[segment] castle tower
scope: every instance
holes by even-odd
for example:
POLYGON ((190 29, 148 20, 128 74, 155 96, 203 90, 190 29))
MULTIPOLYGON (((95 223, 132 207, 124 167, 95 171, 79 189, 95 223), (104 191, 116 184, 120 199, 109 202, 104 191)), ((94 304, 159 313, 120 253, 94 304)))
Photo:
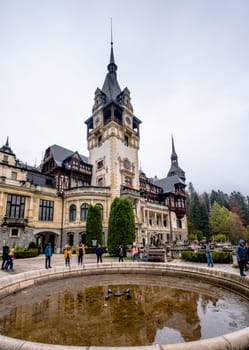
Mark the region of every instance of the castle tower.
POLYGON ((117 66, 114 59, 113 42, 111 42, 111 48, 110 61, 107 67, 108 71, 102 89, 97 88, 95 94, 94 105, 92 111, 92 116, 85 121, 87 128, 87 139, 89 155, 88 162, 93 165, 92 182, 93 186, 111 187, 112 198, 120 196, 120 190, 121 186, 126 186, 139 190, 139 169, 138 152, 140 143, 139 126, 141 122, 133 113, 133 108, 131 102, 130 93, 127 87, 122 91, 117 80, 117 66))
POLYGON ((173 135, 172 138, 172 145, 171 162, 171 166, 167 176, 169 177, 172 176, 177 175, 181 180, 185 182, 186 178, 185 177, 185 173, 180 167, 178 163, 178 157, 175 150, 173 135))

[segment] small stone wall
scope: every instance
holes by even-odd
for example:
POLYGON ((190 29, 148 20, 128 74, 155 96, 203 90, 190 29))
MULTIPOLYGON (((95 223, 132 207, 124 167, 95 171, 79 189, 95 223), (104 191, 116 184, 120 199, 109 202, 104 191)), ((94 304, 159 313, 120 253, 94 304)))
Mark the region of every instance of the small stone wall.
MULTIPOLYGON (((249 278, 242 278, 237 274, 230 273, 219 270, 189 265, 165 263, 159 263, 125 262, 121 264, 116 262, 98 264, 94 263, 84 265, 84 269, 72 268, 70 270, 63 267, 54 268, 50 270, 42 270, 30 271, 1 279, 0 298, 4 298, 5 296, 23 289, 29 287, 55 279, 61 279, 83 275, 118 274, 147 274, 161 276, 172 276, 186 278, 196 280, 203 280, 211 284, 220 286, 249 299, 249 278)), ((124 349, 137 350, 223 350, 244 350, 249 349, 249 326, 243 330, 217 337, 204 340, 174 344, 133 347, 100 347, 68 346, 44 344, 15 339, 0 335, 0 350, 99 350, 107 349, 116 350, 124 349)))

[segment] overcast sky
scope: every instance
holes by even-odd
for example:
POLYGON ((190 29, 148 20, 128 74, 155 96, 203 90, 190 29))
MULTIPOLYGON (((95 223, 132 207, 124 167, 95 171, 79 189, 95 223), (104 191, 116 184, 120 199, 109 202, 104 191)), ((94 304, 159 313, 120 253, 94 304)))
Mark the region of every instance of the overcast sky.
POLYGON ((141 167, 148 177, 165 177, 170 167, 171 137, 173 133, 179 164, 186 173, 187 183, 192 182, 198 193, 220 190, 229 194, 234 190, 239 191, 244 195, 249 195, 249 136, 249 0, 95 0, 0 0, 0 146, 4 145, 8 135, 11 148, 19 159, 31 165, 39 164, 47 147, 56 144, 88 156, 85 121, 91 114, 94 101, 94 93, 97 87, 102 88, 110 56, 110 18, 112 17, 115 62, 118 66, 117 76, 121 89, 127 87, 130 91, 135 115, 142 121, 139 157, 141 167))

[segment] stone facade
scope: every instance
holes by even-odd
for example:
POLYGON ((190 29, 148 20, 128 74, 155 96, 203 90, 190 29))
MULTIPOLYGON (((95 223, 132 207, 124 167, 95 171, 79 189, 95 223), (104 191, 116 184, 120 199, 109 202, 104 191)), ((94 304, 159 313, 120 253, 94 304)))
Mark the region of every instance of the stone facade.
POLYGON ((92 116, 86 120, 89 158, 56 145, 51 146, 46 150, 43 162, 39 168, 31 167, 18 160, 9 145, 9 139, 0 149, 0 251, 7 240, 11 246, 27 247, 32 240, 43 249, 47 242, 51 241, 54 251, 60 253, 65 244, 69 243, 74 247, 81 241, 86 242, 86 217, 88 205, 98 205, 102 208, 103 228, 103 245, 107 244, 108 221, 111 204, 115 197, 130 198, 134 209, 136 228, 136 242, 141 246, 179 240, 187 240, 187 232, 185 184, 185 173, 179 168, 172 138, 172 151, 170 172, 166 178, 161 180, 148 178, 139 168, 140 126, 141 122, 133 113, 133 108, 130 102, 130 93, 128 89, 121 90, 117 81, 116 73, 117 67, 114 61, 113 48, 111 46, 111 57, 105 81, 102 89, 96 89, 92 116))

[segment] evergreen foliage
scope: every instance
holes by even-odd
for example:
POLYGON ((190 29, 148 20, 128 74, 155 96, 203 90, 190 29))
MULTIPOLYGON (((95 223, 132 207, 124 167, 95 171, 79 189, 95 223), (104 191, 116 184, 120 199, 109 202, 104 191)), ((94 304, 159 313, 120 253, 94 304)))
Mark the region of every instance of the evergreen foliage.
POLYGON ((124 248, 132 244, 135 239, 135 221, 134 214, 131 202, 127 199, 115 198, 111 206, 108 227, 108 240, 107 244, 109 253, 112 255, 116 255, 117 252, 120 245, 123 245, 124 248))
POLYGON ((190 183, 187 194, 187 214, 189 238, 200 236, 200 232, 202 232, 204 237, 209 238, 215 236, 221 235, 225 237, 233 243, 236 244, 240 238, 249 239, 249 196, 245 197, 239 192, 234 191, 229 195, 219 190, 218 191, 212 190, 211 194, 205 193, 198 195, 194 188, 192 183, 190 183))
POLYGON ((188 230, 189 234, 192 234, 197 235, 197 232, 199 237, 202 236, 209 237, 210 233, 209 218, 208 212, 209 208, 206 197, 200 197, 194 189, 193 185, 191 184, 189 185, 190 191, 189 195, 187 195, 187 200, 189 209, 188 216, 188 230))
MULTIPOLYGON (((206 256, 204 251, 192 252, 194 251, 186 251, 182 252, 182 259, 186 261, 197 262, 206 263, 206 256)), ((212 254, 213 259, 214 263, 231 263, 232 261, 232 254, 231 252, 223 251, 213 251, 212 254)))
POLYGON ((102 245, 102 238, 103 232, 102 223, 101 210, 99 206, 96 206, 90 205, 88 209, 86 224, 86 240, 87 246, 91 247, 92 245, 92 241, 96 239, 97 243, 102 245))

